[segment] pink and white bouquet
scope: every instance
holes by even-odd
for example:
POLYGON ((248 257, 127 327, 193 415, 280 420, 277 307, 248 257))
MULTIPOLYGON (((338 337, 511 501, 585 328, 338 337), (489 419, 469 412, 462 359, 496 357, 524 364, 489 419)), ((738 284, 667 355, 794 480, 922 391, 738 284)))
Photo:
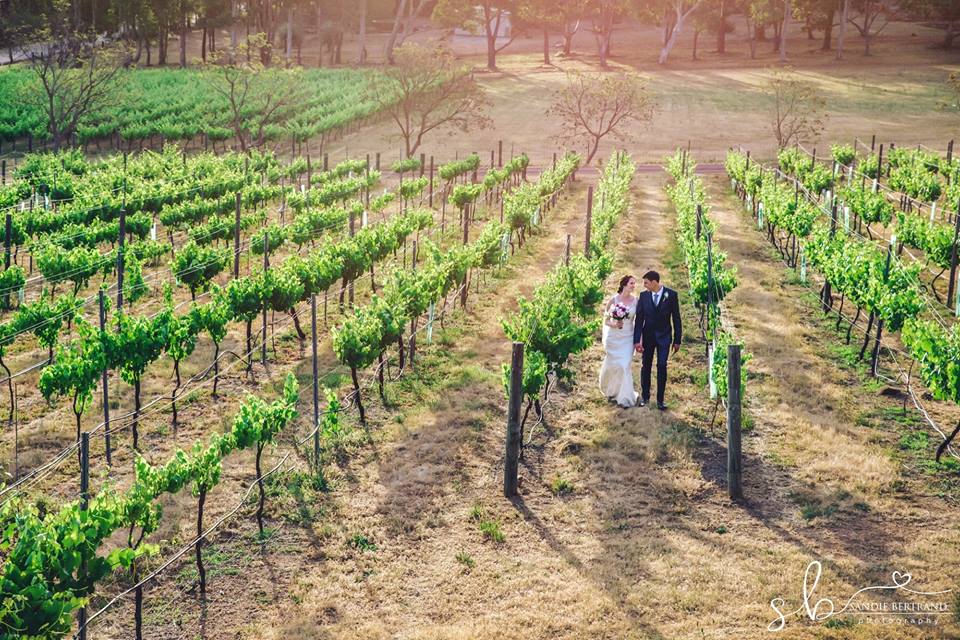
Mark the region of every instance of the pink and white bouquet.
POLYGON ((621 303, 615 303, 612 307, 610 311, 610 316, 612 320, 621 321, 627 319, 631 315, 627 307, 621 303))

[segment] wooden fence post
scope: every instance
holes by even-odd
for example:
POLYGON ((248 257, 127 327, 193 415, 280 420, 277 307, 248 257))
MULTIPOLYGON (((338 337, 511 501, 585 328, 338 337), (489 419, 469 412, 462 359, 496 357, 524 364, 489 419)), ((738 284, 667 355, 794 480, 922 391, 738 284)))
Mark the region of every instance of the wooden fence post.
POLYGON ((953 243, 951 253, 951 260, 950 275, 948 285, 947 306, 949 307, 953 304, 954 294, 956 287, 956 275, 958 263, 958 251, 957 244, 960 239, 960 198, 958 200, 957 212, 955 216, 955 229, 953 243))
MULTIPOLYGON (((108 465, 112 465, 112 458, 110 428, 109 399, 108 373, 105 367, 101 374, 102 390, 102 397, 104 428, 104 439, 106 454, 106 460, 108 465)), ((98 292, 99 310, 99 325, 101 332, 105 331, 105 295, 102 289, 98 292)))
MULTIPOLYGON (((264 303, 262 314, 262 334, 261 357, 262 365, 266 368, 267 360, 267 305, 264 303)), ((264 233, 263 256, 263 263, 264 279, 266 280, 269 264, 268 260, 269 248, 269 233, 265 228, 264 233)))
POLYGON ((239 278, 240 252, 240 228, 241 206, 241 194, 238 190, 235 197, 235 213, 234 236, 234 260, 233 275, 234 279, 239 278))
POLYGON ((319 476, 320 464, 319 393, 317 343, 317 325, 316 302, 316 296, 314 293, 311 297, 312 359, 312 380, 314 423, 315 430, 313 440, 315 471, 319 476))
POLYGON ((743 498, 742 485, 741 426, 741 346, 736 344, 730 344, 727 349, 727 437, 728 441, 727 460, 727 476, 729 497, 735 500, 743 498))
POLYGON ((117 277, 117 312, 123 307, 123 285, 125 261, 124 250, 125 245, 126 223, 126 216, 125 207, 122 207, 120 211, 119 229, 118 232, 117 277))
POLYGON ((590 258, 591 229, 592 223, 593 186, 588 187, 586 218, 584 248, 584 253, 585 257, 590 258))
MULTIPOLYGON (((84 431, 81 435, 80 446, 80 465, 81 469, 80 482, 80 497, 81 503, 80 507, 82 511, 87 511, 89 507, 89 433, 84 431)), ((86 640, 87 609, 85 605, 78 610, 78 638, 81 640, 86 640)), ((84 562, 80 573, 85 573, 86 569, 86 563, 84 562)))
POLYGON ((522 383, 524 352, 524 342, 514 342, 512 346, 512 356, 507 425, 505 444, 504 477, 504 495, 509 498, 518 495, 518 464, 521 445, 520 422, 520 413, 522 401, 522 383))

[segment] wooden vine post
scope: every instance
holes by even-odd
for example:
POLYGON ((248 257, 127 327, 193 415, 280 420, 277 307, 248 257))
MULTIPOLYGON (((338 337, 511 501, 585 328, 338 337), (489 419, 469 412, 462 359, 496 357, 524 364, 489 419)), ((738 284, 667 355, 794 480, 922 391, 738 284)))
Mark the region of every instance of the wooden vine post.
POLYGON ((125 258, 124 254, 126 227, 126 216, 125 205, 121 207, 120 213, 118 237, 117 270, 117 311, 123 308, 123 294, 124 262, 125 258))
MULTIPOLYGON (((81 503, 80 507, 82 511, 87 511, 89 507, 89 433, 84 431, 81 435, 80 446, 80 497, 81 503)), ((87 610, 85 605, 78 610, 78 638, 81 640, 86 640, 87 610)), ((82 562, 81 574, 86 574, 86 560, 82 562)))
POLYGON ((594 187, 588 186, 586 217, 585 231, 584 246, 584 256, 589 259, 590 255, 591 230, 592 222, 593 189, 594 187))
MULTIPOLYGON (((262 314, 262 333, 261 356, 261 363, 265 368, 267 364, 267 304, 264 300, 262 314)), ((269 234, 265 227, 264 233, 263 248, 263 262, 264 280, 266 281, 269 264, 268 258, 269 250, 269 234)))
POLYGON ((314 453, 315 473, 319 476, 321 467, 320 460, 320 430, 318 365, 316 297, 315 294, 311 296, 312 359, 312 382, 314 423, 313 444, 314 453))
POLYGON ((235 210, 234 233, 234 260, 233 275, 234 279, 239 278, 240 254, 240 227, 241 205, 241 194, 238 190, 235 197, 235 210))
POLYGON ((960 199, 958 199, 957 212, 955 216, 955 225, 953 241, 951 251, 951 259, 950 276, 948 284, 947 306, 953 304, 958 311, 960 311, 960 305, 956 305, 954 299, 954 295, 956 291, 956 275, 958 263, 958 249, 957 244, 960 239, 960 199))
POLYGON ((524 342, 514 342, 512 346, 512 355, 509 394, 507 426, 505 444, 504 475, 504 496, 510 498, 518 495, 518 469, 521 444, 520 423, 520 416, 522 400, 522 383, 524 352, 524 342))
MULTIPOLYGON (((4 257, 5 269, 9 269, 11 265, 12 218, 12 213, 7 213, 5 217, 4 257)), ((3 306, 6 310, 10 308, 10 296, 9 291, 5 291, 3 299, 3 306)))
POLYGON ((727 474, 729 497, 734 500, 743 499, 742 487, 741 422, 741 346, 736 344, 730 344, 727 348, 727 437, 728 441, 727 456, 727 474))
MULTIPOLYGON (((106 454, 106 459, 108 466, 112 464, 112 453, 110 431, 109 397, 108 376, 106 366, 101 373, 102 391, 103 419, 104 423, 104 439, 106 454)), ((105 294, 102 288, 98 293, 99 311, 99 325, 101 333, 105 331, 106 318, 105 315, 105 294)))

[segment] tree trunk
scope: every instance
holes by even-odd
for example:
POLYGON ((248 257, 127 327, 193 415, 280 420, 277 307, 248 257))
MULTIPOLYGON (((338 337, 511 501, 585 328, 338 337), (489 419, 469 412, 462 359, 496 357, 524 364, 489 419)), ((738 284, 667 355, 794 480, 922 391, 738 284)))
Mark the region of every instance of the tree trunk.
POLYGON ((718 29, 717 38, 717 54, 725 54, 726 28, 725 0, 719 0, 719 7, 718 29))
POLYGON ((180 33, 180 64, 181 68, 186 68, 187 60, 186 54, 187 42, 187 34, 188 30, 187 25, 187 18, 185 14, 181 18, 180 33))
POLYGON ((786 53, 787 29, 790 17, 791 4, 790 0, 784 0, 784 16, 782 25, 780 30, 779 45, 779 59, 781 63, 786 63, 786 53))
POLYGON ((837 42, 836 59, 839 60, 843 58, 843 52, 847 23, 848 21, 850 0, 843 0, 842 10, 840 22, 840 29, 837 42))
POLYGON ((406 7, 408 0, 401 0, 394 18, 394 23, 389 37, 385 47, 385 57, 390 64, 393 64, 393 49, 395 45, 400 26, 406 7))
POLYGON ((825 23, 823 41, 821 48, 822 51, 828 51, 831 49, 831 45, 833 28, 833 24, 835 13, 835 7, 831 6, 828 12, 827 19, 825 23))
POLYGON ((490 17, 486 9, 484 13, 486 41, 487 47, 487 68, 492 71, 496 71, 496 42, 497 32, 499 28, 499 13, 496 26, 491 30, 490 17))
POLYGON ((695 28, 694 33, 693 43, 692 56, 692 60, 695 61, 697 60, 697 47, 700 30, 695 28))
POLYGON ((366 34, 367 8, 368 0, 361 0, 359 24, 358 43, 358 64, 365 64, 367 56, 366 47, 366 34))
POLYGON ((551 65, 550 56, 550 51, 549 30, 546 26, 543 29, 543 49, 544 65, 551 65))
POLYGON ((564 56, 570 56, 572 48, 572 40, 578 29, 578 26, 572 28, 568 22, 564 27, 564 35, 563 52, 564 56))
POLYGON ((207 62, 207 48, 208 30, 205 25, 202 30, 201 56, 202 61, 205 63, 207 62))
POLYGON ((288 10, 286 36, 286 49, 285 58, 286 66, 289 68, 291 62, 292 54, 293 32, 293 7, 289 5, 288 10))
POLYGON ((683 25, 683 17, 678 15, 678 18, 675 22, 668 39, 662 49, 658 60, 658 64, 665 65, 672 49, 675 45, 683 25))

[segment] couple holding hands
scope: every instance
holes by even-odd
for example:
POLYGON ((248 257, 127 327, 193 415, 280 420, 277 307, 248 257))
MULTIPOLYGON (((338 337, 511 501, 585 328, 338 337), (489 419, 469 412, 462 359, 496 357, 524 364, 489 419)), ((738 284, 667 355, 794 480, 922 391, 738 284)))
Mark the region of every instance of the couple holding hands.
POLYGON ((655 358, 657 365, 657 409, 666 410, 664 396, 667 377, 667 363, 669 354, 680 349, 682 331, 679 302, 676 291, 662 285, 658 272, 650 270, 642 276, 643 291, 636 295, 637 281, 633 276, 625 275, 619 282, 618 291, 606 305, 602 334, 605 356, 599 375, 600 387, 610 402, 615 402, 622 407, 644 406, 649 403, 652 367, 655 358), (635 391, 632 373, 633 356, 634 352, 641 353, 641 395, 635 391))

